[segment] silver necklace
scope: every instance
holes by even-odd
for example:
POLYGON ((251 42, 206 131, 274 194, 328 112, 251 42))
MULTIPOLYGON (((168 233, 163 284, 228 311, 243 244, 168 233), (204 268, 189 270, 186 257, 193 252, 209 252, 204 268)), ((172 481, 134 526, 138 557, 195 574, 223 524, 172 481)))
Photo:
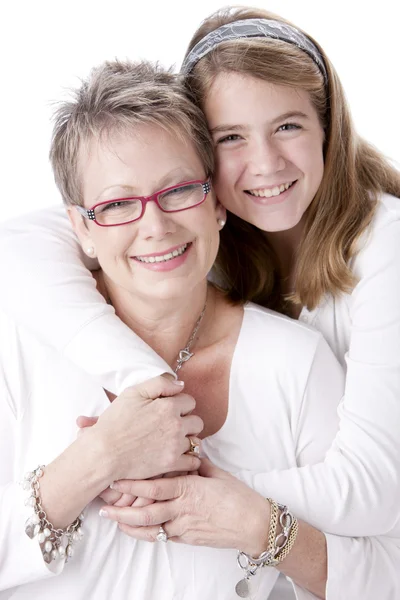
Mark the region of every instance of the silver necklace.
POLYGON ((203 319, 205 312, 207 303, 206 302, 197 320, 193 330, 184 348, 179 351, 177 361, 176 359, 177 365, 174 369, 175 374, 182 368, 183 364, 189 360, 194 354, 189 351, 194 341, 199 328, 203 319))

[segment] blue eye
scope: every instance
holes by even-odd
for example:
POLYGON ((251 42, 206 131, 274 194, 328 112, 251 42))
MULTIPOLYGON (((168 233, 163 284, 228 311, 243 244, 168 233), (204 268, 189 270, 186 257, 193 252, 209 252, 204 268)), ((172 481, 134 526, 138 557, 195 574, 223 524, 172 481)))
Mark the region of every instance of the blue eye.
POLYGON ((294 123, 285 123, 278 128, 278 131, 290 131, 297 130, 301 129, 301 126, 294 123))
POLYGON ((236 141, 241 138, 240 137, 240 136, 236 134, 230 134, 217 140, 217 144, 236 141))

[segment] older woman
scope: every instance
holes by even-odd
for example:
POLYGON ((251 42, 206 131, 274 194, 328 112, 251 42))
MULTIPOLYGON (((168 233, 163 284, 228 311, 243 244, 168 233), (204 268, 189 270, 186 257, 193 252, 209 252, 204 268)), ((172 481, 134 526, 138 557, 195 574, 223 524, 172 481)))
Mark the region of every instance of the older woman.
MULTIPOLYGON (((203 451, 225 471, 247 470, 256 471, 306 464, 321 459, 335 431, 337 406, 343 390, 343 372, 320 334, 269 311, 250 305, 233 304, 206 279, 216 255, 225 213, 211 190, 212 149, 202 114, 188 100, 173 76, 144 64, 112 63, 99 67, 82 86, 73 101, 60 106, 52 146, 52 161, 69 215, 84 251, 99 260, 98 284, 119 317, 165 360, 167 372, 179 371, 188 393, 196 397, 196 409, 190 396, 181 394, 172 400, 155 396, 174 396, 182 387, 159 377, 111 402, 101 385, 1 313, 1 365, 0 440, 6 460, 1 463, 0 588, 6 591, 0 598, 114 598, 119 599, 232 598, 237 581, 242 578, 237 592, 266 599, 277 577, 277 570, 261 567, 282 563, 292 549, 300 564, 314 532, 288 511, 226 474, 205 493, 215 508, 210 524, 242 514, 242 525, 221 542, 222 550, 166 543, 169 525, 157 527, 158 544, 132 540, 111 521, 100 517, 98 495, 116 479, 143 479, 172 470, 192 470, 198 467, 196 434, 203 428, 203 451), (76 439, 75 419, 80 414, 100 415, 98 422, 76 439), (29 468, 23 484, 29 498, 25 509, 16 483, 29 468), (237 566, 235 548, 243 551, 243 574, 237 566), (260 565, 251 561, 262 554, 260 565)), ((324 577, 322 557, 317 578, 313 559, 302 565, 312 584, 324 577)))

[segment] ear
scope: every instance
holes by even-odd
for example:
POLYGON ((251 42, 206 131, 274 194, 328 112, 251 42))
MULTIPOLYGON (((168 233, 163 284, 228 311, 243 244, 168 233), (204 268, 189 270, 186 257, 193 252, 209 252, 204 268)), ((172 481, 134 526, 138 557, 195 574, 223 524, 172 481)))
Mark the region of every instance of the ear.
POLYGON ((73 229, 78 238, 83 250, 88 256, 92 257, 96 257, 96 251, 94 243, 90 235, 90 231, 84 218, 78 211, 75 206, 69 206, 67 209, 67 214, 73 229))

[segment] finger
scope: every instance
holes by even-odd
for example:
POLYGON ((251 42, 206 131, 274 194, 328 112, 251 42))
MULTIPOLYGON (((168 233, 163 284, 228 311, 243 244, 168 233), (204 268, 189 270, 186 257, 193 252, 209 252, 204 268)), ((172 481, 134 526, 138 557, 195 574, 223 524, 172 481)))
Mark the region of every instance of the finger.
MULTIPOLYGON (((159 526, 145 527, 135 527, 119 523, 118 527, 122 532, 136 539, 145 541, 154 542, 158 541, 157 536, 159 532, 159 526)), ((164 523, 163 528, 167 535, 168 541, 176 541, 181 539, 173 535, 172 536, 173 523, 164 523)))
POLYGON ((166 478, 173 478, 175 477, 188 475, 188 472, 180 471, 172 471, 174 472, 165 473, 163 477, 166 478))
MULTIPOLYGON (((194 399, 191 395, 182 393, 175 396, 174 399, 174 405, 177 411, 180 416, 184 416, 189 414, 195 409, 196 403, 194 399)), ((196 418, 199 419, 199 417, 196 418)))
POLYGON ((182 419, 183 426, 185 431, 185 435, 196 435, 200 434, 204 427, 204 422, 199 416, 190 414, 192 415, 183 416, 182 419))
POLYGON ((107 488, 102 492, 99 496, 102 500, 108 504, 113 504, 117 502, 121 498, 123 494, 120 492, 107 488))
POLYGON ((119 507, 105 505, 99 512, 100 516, 116 522, 138 527, 143 526, 147 526, 160 525, 176 516, 173 501, 168 501, 164 502, 157 502, 142 508, 126 507, 123 508, 119 507))
POLYGON ((199 469, 199 474, 203 477, 212 477, 222 479, 232 479, 233 476, 225 471, 215 466, 210 460, 206 458, 201 458, 201 465, 199 469))
POLYGON ((195 471, 199 469, 201 464, 199 457, 192 454, 182 454, 175 464, 171 466, 172 471, 195 471))
POLYGON ((185 486, 184 477, 178 477, 174 478, 162 478, 158 479, 137 481, 133 480, 122 480, 112 483, 113 490, 117 491, 120 493, 126 493, 140 497, 160 501, 170 500, 181 496, 186 488, 185 486))
POLYGON ((128 395, 132 393, 137 397, 137 393, 146 399, 153 400, 160 397, 174 396, 182 391, 183 387, 183 383, 175 380, 173 381, 163 376, 158 376, 158 377, 151 379, 128 389, 123 393, 128 395))
POLYGON ((155 502, 155 500, 148 498, 141 497, 137 497, 135 501, 131 504, 134 508, 138 508, 142 507, 147 506, 155 502))
POLYGON ((119 507, 124 507, 133 506, 137 500, 136 496, 133 496, 129 494, 122 494, 120 499, 112 505, 119 507))
POLYGON ((77 424, 79 428, 84 428, 89 427, 97 423, 98 419, 98 417, 90 417, 82 415, 76 419, 76 424, 77 424))

